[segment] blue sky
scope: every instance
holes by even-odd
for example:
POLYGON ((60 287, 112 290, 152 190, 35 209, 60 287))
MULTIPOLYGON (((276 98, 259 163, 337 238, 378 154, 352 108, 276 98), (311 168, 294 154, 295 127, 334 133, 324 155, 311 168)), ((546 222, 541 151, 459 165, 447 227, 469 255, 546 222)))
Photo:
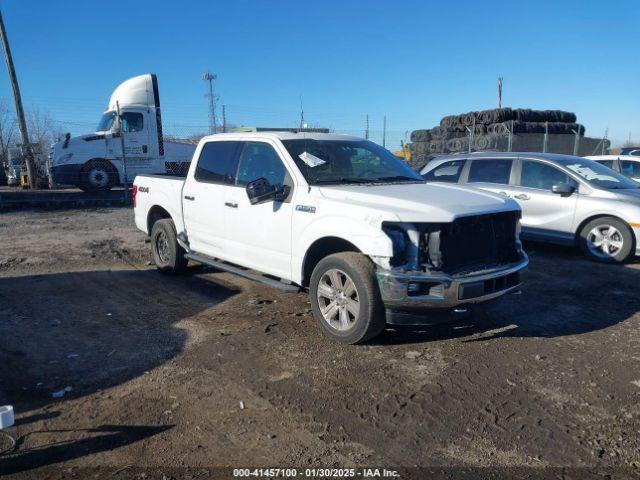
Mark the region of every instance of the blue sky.
MULTIPOLYGON (((640 21, 640 1, 458 1, 454 2, 404 1, 235 1, 231 2, 136 0, 107 2, 0 0, 25 104, 50 112, 65 130, 77 134, 93 129, 115 86, 130 76, 153 71, 158 75, 164 119, 170 129, 205 131, 208 122, 203 73, 209 69, 219 75, 214 88, 227 108, 228 120, 236 124, 267 126, 294 126, 299 120, 300 98, 302 94, 306 120, 313 125, 361 135, 368 112, 374 140, 380 140, 383 116, 387 114, 388 145, 397 146, 406 131, 435 126, 443 115, 496 107, 496 76, 504 76, 503 106, 546 109, 557 108, 576 112, 590 136, 602 136, 607 127, 614 142, 624 142, 629 136, 640 141, 640 74, 638 25, 640 21)), ((0 97, 11 96, 4 63, 0 67, 0 97)))

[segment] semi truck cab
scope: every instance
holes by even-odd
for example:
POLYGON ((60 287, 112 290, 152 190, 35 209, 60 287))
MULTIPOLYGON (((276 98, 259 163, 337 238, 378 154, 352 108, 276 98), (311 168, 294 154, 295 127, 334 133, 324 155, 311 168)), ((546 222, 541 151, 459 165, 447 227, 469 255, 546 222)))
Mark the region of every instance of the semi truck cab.
POLYGON ((129 79, 118 86, 114 91, 94 133, 72 137, 68 134, 64 139, 53 145, 51 155, 51 172, 54 182, 58 184, 77 186, 87 191, 107 190, 114 186, 123 184, 125 177, 122 148, 124 143, 124 156, 128 181, 140 174, 165 173, 169 167, 189 162, 196 146, 187 143, 165 142, 163 136, 158 85, 156 74, 146 74, 129 79))

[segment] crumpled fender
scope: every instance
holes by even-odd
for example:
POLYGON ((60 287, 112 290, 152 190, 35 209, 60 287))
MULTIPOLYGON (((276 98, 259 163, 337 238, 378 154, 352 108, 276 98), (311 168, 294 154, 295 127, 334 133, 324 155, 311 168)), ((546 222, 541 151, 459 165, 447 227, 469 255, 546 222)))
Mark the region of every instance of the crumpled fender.
POLYGON ((365 255, 379 257, 390 257, 394 254, 391 239, 381 230, 381 218, 372 215, 359 221, 347 216, 332 216, 319 218, 306 226, 302 231, 297 234, 293 243, 292 270, 294 281, 301 282, 303 275, 303 266, 305 255, 314 242, 320 239, 330 237, 337 237, 352 244, 365 255))

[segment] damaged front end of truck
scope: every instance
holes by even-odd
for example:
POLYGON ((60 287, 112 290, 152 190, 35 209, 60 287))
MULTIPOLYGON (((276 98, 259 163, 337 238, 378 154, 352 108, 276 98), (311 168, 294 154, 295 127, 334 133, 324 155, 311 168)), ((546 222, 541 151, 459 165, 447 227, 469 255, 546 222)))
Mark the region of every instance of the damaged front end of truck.
POLYGON ((377 266, 377 277, 383 301, 388 308, 397 310, 436 309, 452 309, 462 304, 482 302, 496 298, 516 289, 521 285, 523 272, 529 263, 519 239, 520 211, 509 211, 497 213, 460 217, 449 223, 427 223, 383 222, 382 228, 393 244, 393 257, 371 257, 377 266))

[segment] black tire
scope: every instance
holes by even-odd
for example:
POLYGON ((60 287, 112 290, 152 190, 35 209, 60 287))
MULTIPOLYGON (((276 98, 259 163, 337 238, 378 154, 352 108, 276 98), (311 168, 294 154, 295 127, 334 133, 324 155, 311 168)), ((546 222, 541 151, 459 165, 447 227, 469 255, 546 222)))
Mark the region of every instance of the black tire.
POLYGON ((80 172, 80 188, 87 192, 108 191, 118 183, 118 173, 116 169, 110 162, 103 160, 91 160, 83 165, 80 172))
POLYGON ((616 217, 600 217, 590 221, 580 230, 578 239, 581 249, 589 259, 602 263, 622 263, 628 260, 633 254, 635 250, 635 246, 634 237, 630 228, 625 222, 616 217), (593 240, 597 240, 594 234, 595 229, 602 233, 606 233, 605 237, 611 235, 608 246, 606 244, 598 248, 593 240), (610 233, 607 227, 615 228, 615 232, 610 233), (622 244, 619 248, 615 248, 621 240, 622 244), (608 249, 611 253, 604 253, 608 249))
MULTIPOLYGON (((385 327, 385 309, 380 294, 375 274, 375 268, 371 260, 359 253, 353 252, 343 252, 330 255, 324 258, 316 265, 311 276, 309 290, 313 314, 320 329, 331 339, 342 343, 353 344, 365 342, 379 335, 385 327), (331 320, 326 320, 321 310, 320 302, 325 302, 323 308, 330 307, 332 303, 340 302, 339 297, 327 303, 327 298, 319 299, 318 292, 322 280, 326 286, 326 280, 330 279, 332 271, 339 271, 346 275, 341 277, 342 285, 338 284, 336 290, 343 293, 347 290, 347 278, 351 280, 355 286, 355 292, 348 295, 351 300, 356 299, 359 307, 357 316, 351 314, 348 305, 336 306, 337 312, 336 323, 340 323, 341 309, 346 311, 348 327, 343 330, 333 326, 331 320)), ((344 295, 341 301, 348 301, 344 295)))
POLYGON ((188 261, 185 257, 185 250, 178 244, 175 226, 171 219, 162 219, 155 222, 152 227, 150 238, 151 247, 153 258, 158 270, 162 273, 169 274, 178 274, 183 272, 186 268, 188 261))

